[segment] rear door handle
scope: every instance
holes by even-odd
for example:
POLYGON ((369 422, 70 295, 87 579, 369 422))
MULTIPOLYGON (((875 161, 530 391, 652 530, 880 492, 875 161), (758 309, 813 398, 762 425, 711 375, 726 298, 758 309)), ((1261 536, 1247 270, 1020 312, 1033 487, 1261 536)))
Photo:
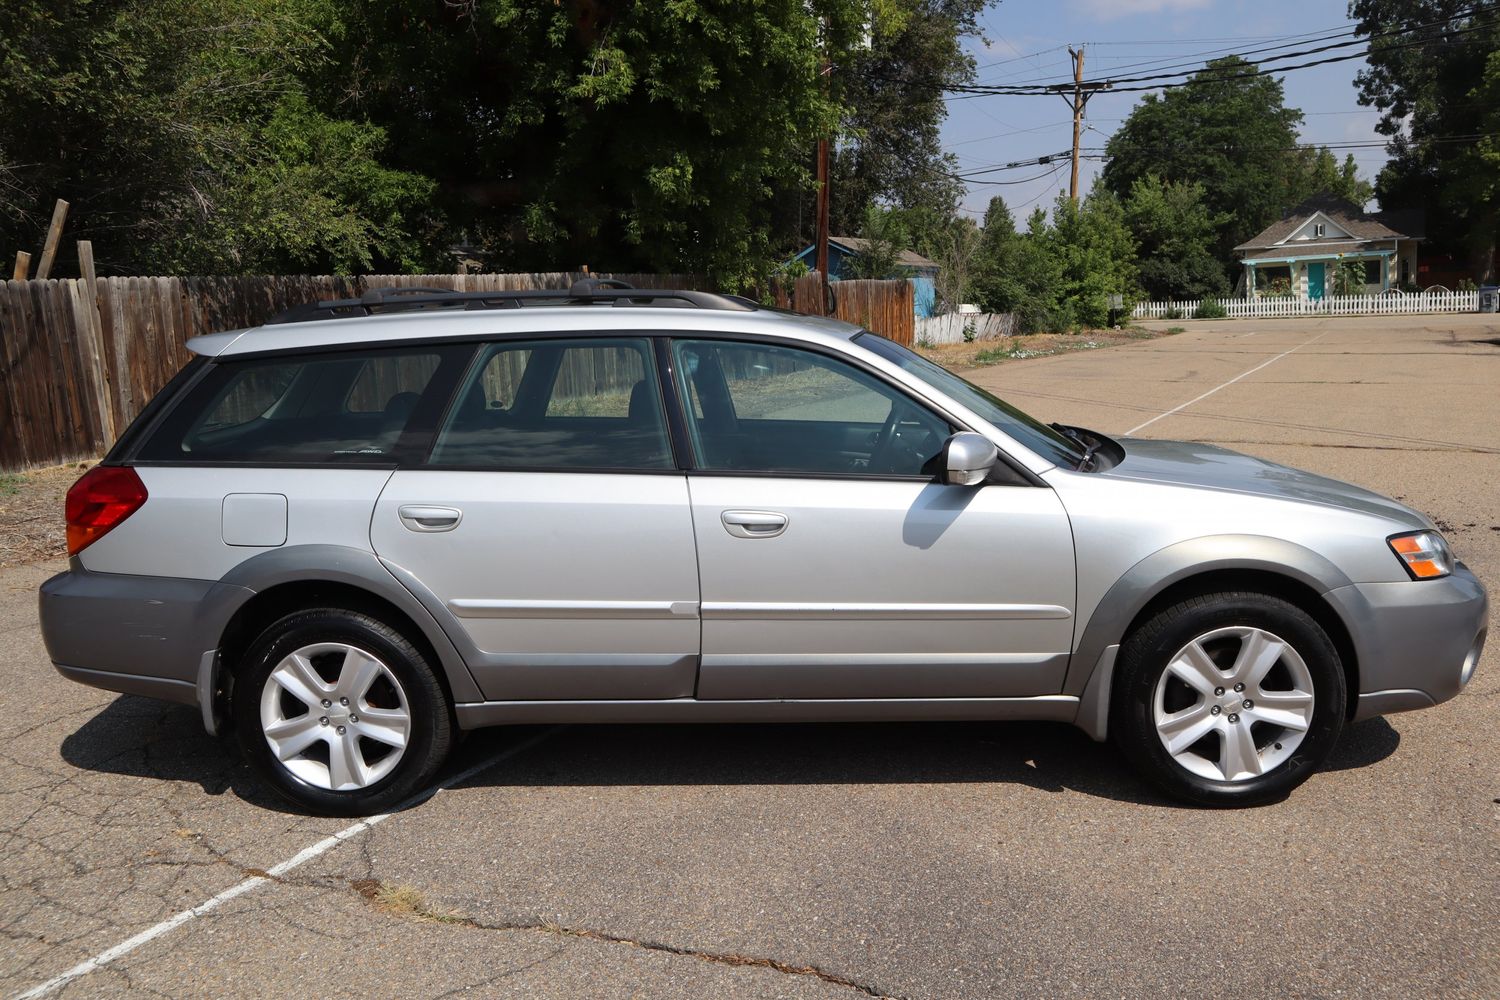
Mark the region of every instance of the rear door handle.
POLYGON ((455 508, 439 506, 403 505, 398 510, 399 517, 408 529, 418 532, 439 532, 452 530, 461 522, 462 512, 455 508))
POLYGON ((734 536, 744 538, 764 538, 778 536, 786 530, 788 519, 786 515, 774 512, 745 510, 726 510, 721 515, 721 520, 728 532, 734 536))

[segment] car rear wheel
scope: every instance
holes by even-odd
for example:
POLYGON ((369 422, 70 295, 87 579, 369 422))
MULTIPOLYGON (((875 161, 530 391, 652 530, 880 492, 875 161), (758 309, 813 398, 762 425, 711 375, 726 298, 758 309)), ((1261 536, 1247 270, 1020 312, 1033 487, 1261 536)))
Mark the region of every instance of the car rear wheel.
POLYGON ((1111 729, 1121 750, 1151 781, 1176 797, 1207 805, 1252 805, 1280 799, 1316 771, 1336 742, 1345 718, 1346 696, 1343 668, 1333 644, 1317 622, 1294 604, 1265 594, 1236 592, 1196 596, 1158 612, 1124 642, 1117 665, 1118 684, 1111 729))
POLYGON ((233 708, 239 741, 248 761, 274 791, 303 809, 326 815, 368 815, 397 805, 427 785, 446 758, 453 739, 452 717, 441 685, 423 654, 401 633, 370 616, 342 609, 315 609, 286 616, 265 629, 247 651, 236 680, 233 708))

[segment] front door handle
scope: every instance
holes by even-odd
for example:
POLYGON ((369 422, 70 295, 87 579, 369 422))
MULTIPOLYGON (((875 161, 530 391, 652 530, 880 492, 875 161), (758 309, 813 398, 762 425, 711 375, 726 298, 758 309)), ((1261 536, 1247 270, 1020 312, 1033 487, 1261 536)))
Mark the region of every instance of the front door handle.
POLYGON ((745 510, 726 510, 721 515, 721 520, 728 532, 734 536, 744 538, 764 538, 778 536, 786 530, 788 519, 786 515, 774 512, 745 510))
POLYGON ((460 523, 462 515, 460 510, 441 506, 403 505, 398 510, 399 517, 408 529, 418 532, 439 532, 452 530, 460 523))

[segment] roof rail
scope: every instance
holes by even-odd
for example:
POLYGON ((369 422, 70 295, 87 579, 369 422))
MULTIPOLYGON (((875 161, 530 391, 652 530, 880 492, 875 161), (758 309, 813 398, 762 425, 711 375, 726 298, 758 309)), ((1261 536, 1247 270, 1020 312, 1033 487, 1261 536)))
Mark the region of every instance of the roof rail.
POLYGON ((692 290, 664 289, 640 289, 615 279, 587 278, 576 282, 567 290, 488 291, 464 292, 418 287, 390 287, 369 289, 356 299, 323 300, 295 306, 265 321, 269 325, 374 315, 378 313, 450 309, 474 310, 509 309, 540 305, 603 305, 618 306, 661 305, 725 311, 753 311, 758 307, 747 299, 692 290))

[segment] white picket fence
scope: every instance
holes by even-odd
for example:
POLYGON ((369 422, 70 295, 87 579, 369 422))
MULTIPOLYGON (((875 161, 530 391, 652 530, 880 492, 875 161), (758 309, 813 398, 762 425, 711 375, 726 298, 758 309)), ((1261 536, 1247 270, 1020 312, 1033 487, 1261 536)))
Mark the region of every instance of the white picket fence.
MULTIPOLYGON (((1342 315, 1474 312, 1478 311, 1478 291, 1441 292, 1429 291, 1415 294, 1389 293, 1377 295, 1358 295, 1330 296, 1317 300, 1287 296, 1276 297, 1264 296, 1255 299, 1223 298, 1214 299, 1230 318, 1259 318, 1342 315)), ((1193 318, 1203 300, 1149 301, 1137 303, 1132 314, 1135 319, 1193 318)))
POLYGON ((972 340, 988 340, 1017 335, 1017 321, 1014 314, 949 313, 929 318, 917 318, 915 325, 915 338, 917 343, 936 345, 965 342, 965 330, 972 330, 972 340))

